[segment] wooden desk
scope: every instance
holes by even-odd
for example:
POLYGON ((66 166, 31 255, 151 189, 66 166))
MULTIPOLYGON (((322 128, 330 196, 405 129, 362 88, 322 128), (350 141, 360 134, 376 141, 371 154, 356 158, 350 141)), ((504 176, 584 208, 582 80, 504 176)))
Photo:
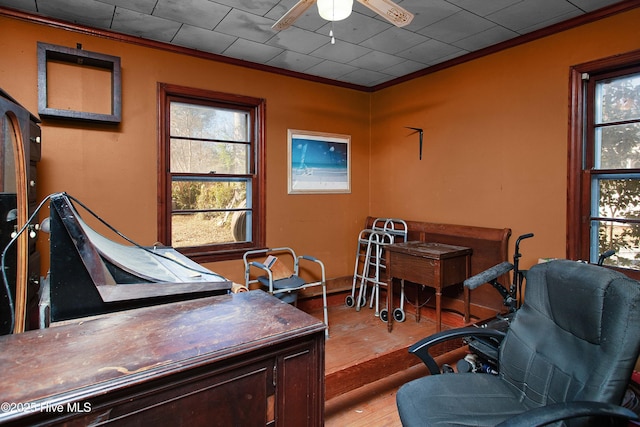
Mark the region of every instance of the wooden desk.
POLYGON ((60 326, 0 337, 0 389, 4 403, 0 411, 0 425, 89 425, 101 423, 127 426, 153 425, 226 426, 322 426, 324 406, 324 324, 319 320, 261 291, 252 291, 124 311, 60 326))
MULTIPOLYGON (((441 299, 442 291, 445 287, 461 283, 470 276, 472 250, 467 247, 416 241, 411 241, 386 246, 386 260, 388 279, 387 301, 388 319, 388 331, 391 332, 393 323, 393 277, 435 288, 436 304, 436 331, 441 331, 441 299)), ((464 310, 465 322, 469 322, 469 290, 464 288, 464 310)))

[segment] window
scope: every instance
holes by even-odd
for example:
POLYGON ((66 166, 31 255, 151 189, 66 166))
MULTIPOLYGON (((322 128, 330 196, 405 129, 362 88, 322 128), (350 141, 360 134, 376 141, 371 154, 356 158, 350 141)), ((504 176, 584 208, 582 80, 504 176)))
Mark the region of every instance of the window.
POLYGON ((264 246, 264 100, 165 84, 159 84, 160 123, 159 174, 159 242, 174 247, 192 258, 202 262, 237 258, 247 250, 264 246))
POLYGON ((630 54, 577 66, 572 71, 571 131, 569 149, 568 257, 596 262, 601 254, 610 249, 616 252, 604 264, 627 270, 628 274, 636 278, 640 277, 640 51, 630 54))

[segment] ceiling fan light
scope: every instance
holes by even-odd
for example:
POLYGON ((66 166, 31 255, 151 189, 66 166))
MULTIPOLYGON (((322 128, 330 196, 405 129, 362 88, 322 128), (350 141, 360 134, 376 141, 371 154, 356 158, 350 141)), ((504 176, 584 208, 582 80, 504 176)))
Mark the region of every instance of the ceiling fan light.
POLYGON ((346 18, 351 14, 353 5, 353 0, 317 0, 317 4, 319 15, 324 19, 330 21, 338 21, 342 20, 346 18))

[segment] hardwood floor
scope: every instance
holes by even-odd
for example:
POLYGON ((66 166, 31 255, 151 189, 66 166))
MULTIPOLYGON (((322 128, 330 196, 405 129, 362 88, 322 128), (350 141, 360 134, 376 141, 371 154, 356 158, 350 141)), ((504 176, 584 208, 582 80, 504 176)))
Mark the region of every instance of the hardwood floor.
POLYGON ((326 401, 325 406, 325 427, 391 427, 402 426, 397 412, 395 398, 397 389, 403 384, 413 379, 418 378, 427 374, 426 366, 417 365, 388 377, 326 401))
MULTIPOLYGON (((393 331, 389 333, 386 326, 379 318, 374 316, 374 310, 364 307, 357 311, 342 304, 329 306, 329 322, 330 338, 326 341, 325 362, 325 425, 329 427, 356 426, 401 426, 396 408, 395 395, 398 388, 407 381, 427 374, 427 370, 418 359, 407 352, 407 347, 419 340, 435 332, 435 314, 433 309, 422 308, 421 321, 417 323, 413 314, 408 311, 405 322, 395 323, 393 331)), ((464 316, 451 312, 443 312, 443 328, 462 326, 464 316)), ((322 311, 313 311, 312 315, 322 318, 322 311)), ((453 348, 441 350, 443 354, 453 348)))

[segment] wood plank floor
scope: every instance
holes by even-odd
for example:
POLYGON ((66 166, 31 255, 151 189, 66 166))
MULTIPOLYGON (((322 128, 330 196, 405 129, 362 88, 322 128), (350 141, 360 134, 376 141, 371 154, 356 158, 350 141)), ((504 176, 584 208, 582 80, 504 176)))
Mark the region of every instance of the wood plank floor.
MULTIPOLYGON (((423 308, 420 323, 416 322, 412 313, 407 313, 406 321, 401 323, 395 322, 392 333, 387 332, 387 325, 374 315, 374 310, 364 307, 360 311, 341 305, 329 306, 329 322, 330 338, 326 341, 325 364, 326 401, 325 406, 325 425, 329 427, 356 426, 401 426, 395 403, 395 394, 399 386, 410 380, 427 374, 427 370, 416 357, 408 354, 407 349, 411 344, 435 332, 435 313, 431 310, 423 308)), ((451 312, 442 312, 443 328, 462 326, 464 316, 451 312)), ((322 312, 313 310, 312 315, 322 319, 322 312)))
POLYGON ((397 411, 395 398, 397 390, 401 385, 413 379, 426 375, 427 371, 425 367, 421 365, 416 366, 392 375, 384 379, 334 398, 325 402, 325 427, 392 427, 401 426, 400 420, 397 411))

